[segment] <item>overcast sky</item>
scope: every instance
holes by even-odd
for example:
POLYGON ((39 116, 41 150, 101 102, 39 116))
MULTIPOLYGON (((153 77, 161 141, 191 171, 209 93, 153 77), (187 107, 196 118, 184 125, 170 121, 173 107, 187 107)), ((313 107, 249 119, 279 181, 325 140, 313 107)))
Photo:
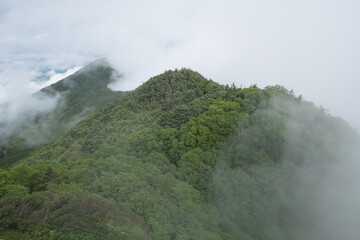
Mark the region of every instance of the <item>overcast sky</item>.
POLYGON ((46 69, 49 79, 53 82, 63 76, 55 76, 54 70, 61 70, 70 72, 100 57, 108 57, 119 71, 125 74, 126 82, 119 88, 133 89, 152 76, 174 68, 188 67, 215 81, 245 87, 255 83, 261 87, 278 84, 294 90, 297 95, 301 94, 308 100, 329 109, 331 114, 343 117, 355 127, 360 129, 359 95, 360 87, 360 0, 312 0, 290 1, 268 0, 234 1, 227 0, 211 1, 139 1, 135 0, 123 1, 76 1, 72 0, 32 1, 0 0, 0 102, 37 90, 41 85, 31 82, 46 69))

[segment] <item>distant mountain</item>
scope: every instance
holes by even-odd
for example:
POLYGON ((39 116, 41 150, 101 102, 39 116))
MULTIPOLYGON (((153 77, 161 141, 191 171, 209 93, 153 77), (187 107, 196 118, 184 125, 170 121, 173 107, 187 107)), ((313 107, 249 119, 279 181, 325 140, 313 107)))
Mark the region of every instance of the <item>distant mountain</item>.
MULTIPOLYGON (((60 97, 57 107, 54 112, 47 113, 39 117, 36 121, 36 128, 30 131, 34 134, 42 133, 45 135, 50 132, 52 134, 47 140, 56 134, 70 128, 93 113, 98 109, 102 107, 106 104, 122 96, 123 92, 112 91, 108 87, 114 77, 120 75, 108 63, 106 59, 100 59, 84 67, 74 74, 64 79, 41 90, 37 95, 48 95, 52 96, 59 95, 60 97), (49 125, 51 130, 49 131, 49 125)), ((29 144, 36 143, 36 138, 29 144)))
MULTIPOLYGON (((337 200, 345 198, 351 203, 356 202, 351 190, 357 178, 348 166, 358 158, 359 136, 343 119, 333 117, 324 110, 306 101, 280 86, 238 88, 234 85, 224 86, 205 78, 197 72, 187 69, 164 72, 154 77, 133 91, 126 92, 25 158, 10 170, 0 169, 0 238, 19 239, 245 239, 249 240, 262 239, 356 239, 358 228, 349 228, 345 219, 355 222, 357 209, 342 207, 337 200), (351 181, 344 180, 349 172, 351 181), (347 187, 338 187, 345 182, 347 187)), ((53 90, 66 92, 68 84, 64 82, 43 91, 51 95, 53 90)), ((72 119, 75 111, 69 109, 62 119, 72 119)), ((80 91, 73 95, 75 104, 76 95, 85 101, 88 97, 80 91)))
POLYGON ((43 113, 38 115, 33 123, 28 124, 25 129, 20 130, 7 147, 7 159, 0 160, 0 166, 9 166, 9 164, 15 162, 19 157, 23 157, 27 152, 47 142, 55 137, 59 134, 69 129, 82 120, 83 120, 108 103, 122 96, 124 92, 109 90, 108 85, 116 78, 122 77, 109 64, 106 59, 100 59, 81 69, 72 75, 35 93, 35 97, 42 99, 50 97, 57 97, 58 101, 55 109, 49 112, 43 113))

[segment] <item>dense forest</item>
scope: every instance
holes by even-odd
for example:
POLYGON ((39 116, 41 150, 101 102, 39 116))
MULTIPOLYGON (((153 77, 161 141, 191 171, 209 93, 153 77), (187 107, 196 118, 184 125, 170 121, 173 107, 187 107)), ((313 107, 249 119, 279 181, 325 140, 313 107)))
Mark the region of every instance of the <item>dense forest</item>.
MULTIPOLYGON (((327 221, 329 209, 337 206, 337 201, 331 201, 331 194, 335 187, 342 187, 334 182, 334 188, 326 188, 333 178, 334 170, 356 161, 360 137, 344 120, 330 115, 325 109, 303 99, 281 86, 269 86, 262 89, 255 85, 245 88, 218 84, 189 69, 182 69, 165 72, 150 79, 133 91, 119 93, 99 106, 94 113, 71 128, 65 128, 53 134, 54 138, 46 143, 33 148, 25 154, 18 155, 8 145, 6 157, 2 157, 0 167, 0 238, 7 239, 202 239, 242 239, 246 240, 271 239, 355 239, 357 228, 341 232, 344 218, 327 221), (329 199, 326 206, 324 199, 329 199)), ((100 97, 109 96, 106 89, 93 95, 100 97)), ((83 110, 73 108, 74 112, 67 111, 68 116, 74 116, 83 110)), ((340 191, 344 198, 352 196, 340 191)), ((72 101, 84 104, 76 99, 77 93, 72 101)), ((96 83, 86 83, 88 88, 96 83)))

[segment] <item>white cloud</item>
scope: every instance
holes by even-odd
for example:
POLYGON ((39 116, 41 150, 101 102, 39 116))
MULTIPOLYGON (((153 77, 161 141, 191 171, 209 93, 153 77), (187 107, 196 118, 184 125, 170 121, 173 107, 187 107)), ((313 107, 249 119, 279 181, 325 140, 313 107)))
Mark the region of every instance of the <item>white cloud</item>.
POLYGON ((24 127, 32 123, 38 113, 47 112, 55 108, 59 96, 51 97, 43 97, 42 99, 31 94, 39 90, 39 85, 31 80, 37 75, 36 73, 18 69, 16 70, 7 70, 0 73, 0 141, 6 140, 11 135, 20 132, 24 127))
POLYGON ((340 115, 356 126, 360 128, 360 115, 353 110, 357 108, 360 74, 358 67, 360 63, 360 14, 360 2, 353 0, 339 1, 310 0, 300 1, 233 1, 229 0, 217 1, 109 1, 71 1, 67 0, 46 2, 38 0, 33 1, 15 0, 0 3, 1 14, 0 21, 0 51, 2 55, 0 62, 0 71, 14 66, 31 70, 43 67, 54 69, 64 65, 77 66, 86 64, 100 57, 108 57, 127 80, 121 87, 128 89, 134 88, 152 76, 160 73, 167 69, 189 67, 216 81, 246 86, 255 83, 262 87, 268 85, 281 84, 310 100, 322 105, 336 115, 340 115))
POLYGON ((77 67, 70 68, 65 71, 66 72, 60 73, 55 72, 55 70, 51 70, 47 72, 47 76, 49 76, 49 80, 41 84, 39 84, 39 89, 46 87, 59 81, 73 74, 82 68, 82 66, 75 66, 77 67))

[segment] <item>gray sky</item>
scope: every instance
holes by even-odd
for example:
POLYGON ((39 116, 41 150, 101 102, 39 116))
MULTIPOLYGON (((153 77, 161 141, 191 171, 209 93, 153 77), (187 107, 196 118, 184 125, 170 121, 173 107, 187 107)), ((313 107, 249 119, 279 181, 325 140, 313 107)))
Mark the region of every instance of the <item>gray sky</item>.
POLYGON ((244 1, 221 0, 217 1, 141 1, 137 0, 109 1, 72 1, 67 0, 37 1, 0 0, 0 102, 21 97, 44 86, 31 81, 40 75, 45 68, 52 82, 58 78, 52 70, 65 70, 86 64, 100 57, 107 57, 121 73, 125 73, 126 82, 117 88, 125 89, 133 89, 152 76, 174 68, 188 67, 217 82, 247 86, 254 83, 261 87, 278 84, 294 90, 297 95, 301 94, 308 100, 329 109, 331 114, 340 116, 360 130, 360 114, 358 110, 360 83, 360 0, 336 0, 268 1, 264 0, 244 1))

